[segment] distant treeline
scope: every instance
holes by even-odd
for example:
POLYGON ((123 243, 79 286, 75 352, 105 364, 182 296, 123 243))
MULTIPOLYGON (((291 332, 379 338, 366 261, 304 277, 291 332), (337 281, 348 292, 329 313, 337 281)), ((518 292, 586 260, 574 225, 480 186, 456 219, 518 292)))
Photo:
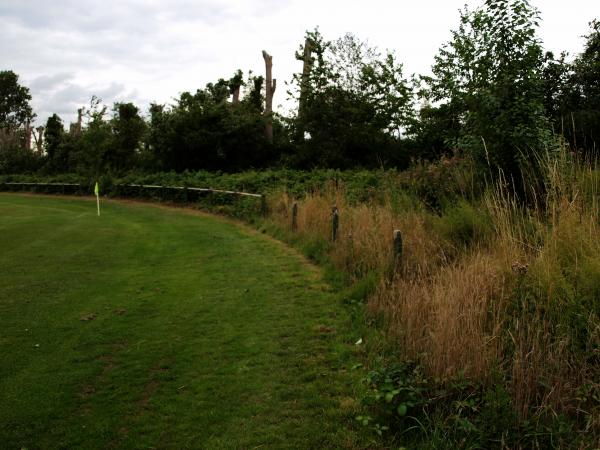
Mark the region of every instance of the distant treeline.
MULTIPOLYGON (((412 160, 434 160, 458 152, 469 156, 487 170, 520 180, 524 170, 534 174, 539 156, 567 143, 573 151, 595 155, 600 134, 600 22, 592 20, 582 52, 572 58, 546 52, 537 36, 538 12, 524 0, 488 0, 480 9, 461 11, 461 19, 450 40, 435 57, 431 76, 406 77, 396 55, 391 52, 382 53, 350 34, 329 42, 316 30, 308 32, 296 54, 304 69, 293 77, 287 93, 298 107, 285 116, 265 111, 265 79, 251 74, 244 80, 241 70, 228 79, 220 79, 193 93, 185 92, 171 105, 152 104, 145 118, 133 103, 117 103, 110 110, 95 97, 80 113, 80 122, 66 131, 64 122, 55 114, 48 118, 44 128, 31 129, 35 116, 29 104, 31 96, 12 71, 0 72, 0 173, 76 173, 87 175, 196 170, 232 172, 269 167, 300 169, 325 168, 406 168, 412 160)), ((277 95, 285 95, 282 82, 277 95)))

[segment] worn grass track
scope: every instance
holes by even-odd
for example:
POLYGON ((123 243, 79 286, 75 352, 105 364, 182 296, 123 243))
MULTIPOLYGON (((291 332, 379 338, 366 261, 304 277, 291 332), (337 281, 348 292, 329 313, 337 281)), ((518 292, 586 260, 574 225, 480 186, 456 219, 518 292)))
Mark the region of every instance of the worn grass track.
POLYGON ((96 217, 94 201, 0 194, 0 448, 333 448, 362 446, 351 424, 355 406, 353 373, 348 368, 353 362, 352 335, 347 334, 349 318, 339 300, 320 279, 320 274, 292 251, 277 242, 224 220, 151 207, 113 202, 103 205, 102 216, 96 217))

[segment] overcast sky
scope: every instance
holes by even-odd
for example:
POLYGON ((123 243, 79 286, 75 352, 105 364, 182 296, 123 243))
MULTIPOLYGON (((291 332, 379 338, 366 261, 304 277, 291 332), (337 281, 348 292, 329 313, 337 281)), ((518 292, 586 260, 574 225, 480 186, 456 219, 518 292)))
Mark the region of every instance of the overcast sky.
MULTIPOLYGON (((472 7, 479 6, 484 0, 420 0, 416 1, 384 0, 353 1, 343 0, 120 0, 0 0, 0 70, 14 70, 20 77, 20 82, 30 88, 39 124, 44 122, 49 114, 57 112, 66 123, 73 121, 77 108, 88 104, 93 94, 109 105, 116 101, 133 101, 146 113, 149 102, 169 103, 183 91, 193 91, 221 77, 229 78, 237 68, 262 74, 265 66, 260 52, 263 48, 273 55, 273 76, 279 80, 274 103, 280 106, 287 98, 284 82, 291 79, 292 73, 301 69, 301 63, 295 60, 294 53, 303 40, 305 30, 318 26, 326 39, 334 39, 350 31, 378 48, 394 50, 404 66, 406 75, 428 72, 438 48, 450 38, 450 30, 457 27, 460 9, 465 3, 472 7)), ((572 54, 580 53, 590 20, 600 17, 600 0, 531 0, 540 9, 542 18, 540 34, 546 49, 558 52, 565 50, 572 54)))

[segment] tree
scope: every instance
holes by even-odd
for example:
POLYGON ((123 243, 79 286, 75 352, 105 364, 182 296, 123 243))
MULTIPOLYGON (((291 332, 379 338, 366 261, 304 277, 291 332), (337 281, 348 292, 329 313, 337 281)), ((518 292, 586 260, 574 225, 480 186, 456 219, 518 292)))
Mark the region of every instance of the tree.
POLYGON ((113 137, 110 149, 106 156, 106 162, 110 167, 119 171, 132 168, 136 157, 139 152, 141 143, 146 131, 147 127, 145 122, 139 113, 139 109, 133 103, 116 103, 113 108, 113 117, 111 121, 112 133, 113 137))
POLYGON ((47 157, 50 162, 54 161, 59 152, 59 148, 63 141, 64 127, 62 120, 57 114, 54 114, 48 118, 46 124, 44 136, 45 136, 45 146, 47 157))
POLYGON ((230 91, 232 95, 232 104, 236 104, 239 102, 240 94, 240 88, 244 85, 243 80, 243 75, 241 70, 238 70, 234 75, 229 81, 229 85, 230 91))
POLYGON ((424 102, 419 111, 418 117, 409 128, 408 131, 414 142, 414 148, 411 156, 418 159, 434 161, 445 155, 450 155, 456 143, 460 136, 461 130, 460 112, 455 109, 456 104, 451 102, 441 104, 437 106, 433 106, 428 102, 424 102))
POLYGON ((83 111, 83 115, 87 118, 87 124, 80 132, 70 133, 61 147, 62 158, 68 160, 68 165, 70 169, 83 174, 97 176, 103 173, 109 168, 110 155, 113 142, 112 128, 110 123, 105 118, 107 111, 107 107, 103 105, 100 99, 95 96, 93 96, 90 102, 90 106, 83 111))
POLYGON ((544 113, 544 105, 542 75, 542 48, 536 36, 538 13, 526 0, 486 0, 484 7, 471 12, 466 9, 461 12, 460 28, 452 32, 452 40, 441 48, 432 69, 434 76, 422 78, 428 86, 424 91, 425 97, 437 103, 449 105, 448 109, 461 124, 460 136, 452 144, 469 151, 480 163, 491 166, 495 175, 497 168, 518 184, 522 178, 519 173, 526 167, 531 167, 539 152, 545 149, 550 136, 549 125, 544 113))
POLYGON ((18 81, 18 75, 11 71, 0 71, 0 173, 16 173, 34 170, 38 167, 41 159, 31 151, 31 136, 32 130, 31 123, 35 117, 29 102, 31 98, 28 88, 20 85, 18 81))
POLYGON ((571 76, 569 83, 570 91, 567 95, 566 103, 569 111, 562 110, 571 116, 565 119, 570 120, 572 127, 570 140, 574 148, 581 148, 589 152, 597 153, 600 142, 600 22, 595 20, 590 23, 591 32, 587 35, 584 50, 573 62, 571 76))
POLYGON ((9 129, 14 130, 32 121, 35 117, 29 102, 32 99, 28 88, 20 85, 18 81, 18 75, 11 71, 0 71, 0 128, 9 129))
POLYGON ((183 92, 174 106, 152 105, 150 109, 149 152, 145 152, 146 159, 164 170, 182 171, 188 169, 196 169, 234 171, 263 166, 273 161, 273 148, 269 145, 265 135, 265 125, 267 118, 262 114, 263 108, 261 89, 264 79, 260 77, 250 77, 247 83, 254 87, 245 98, 236 103, 228 102, 231 92, 232 82, 221 79, 214 83, 207 84, 204 89, 198 89, 195 93, 183 92))
POLYGON ((268 142, 271 144, 273 143, 273 132, 272 109, 273 96, 276 89, 276 79, 272 79, 272 56, 263 50, 262 53, 265 63, 265 74, 266 72, 265 80, 266 84, 265 89, 265 110, 264 112, 266 121, 265 124, 265 131, 268 142))
POLYGON ((356 166, 377 166, 384 164, 398 165, 398 142, 400 135, 413 118, 413 95, 409 83, 403 78, 402 67, 391 52, 382 55, 352 34, 348 34, 333 42, 326 42, 317 30, 306 34, 305 47, 310 44, 310 53, 301 48, 297 53, 298 59, 304 60, 303 71, 294 75, 295 92, 290 92, 299 102, 298 112, 292 121, 296 143, 299 147, 298 163, 305 166, 316 165, 342 168, 356 166))

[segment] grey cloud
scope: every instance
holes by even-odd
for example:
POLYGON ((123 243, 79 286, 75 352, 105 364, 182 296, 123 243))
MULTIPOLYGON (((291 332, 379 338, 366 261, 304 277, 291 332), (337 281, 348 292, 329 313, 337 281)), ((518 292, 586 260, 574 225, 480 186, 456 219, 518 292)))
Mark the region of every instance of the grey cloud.
POLYGON ((46 92, 34 97, 34 104, 35 108, 38 112, 38 123, 44 123, 47 117, 54 113, 58 114, 66 123, 75 120, 77 109, 89 105, 92 96, 96 96, 110 109, 115 102, 137 102, 140 100, 139 93, 134 89, 127 89, 124 83, 113 82, 106 85, 93 85, 81 84, 73 82, 69 82, 52 92, 46 92))
POLYGON ((5 20, 9 19, 31 29, 62 29, 89 33, 104 30, 119 30, 136 33, 155 33, 161 21, 192 21, 210 24, 216 24, 235 16, 235 5, 216 0, 210 1, 174 0, 167 3, 138 0, 116 2, 112 3, 104 0, 57 0, 50 2, 23 0, 19 2, 0 4, 0 14, 5 20))
POLYGON ((61 72, 53 75, 43 75, 36 78, 29 84, 29 89, 33 92, 39 93, 54 89, 58 86, 65 83, 73 78, 74 74, 70 72, 61 72))

